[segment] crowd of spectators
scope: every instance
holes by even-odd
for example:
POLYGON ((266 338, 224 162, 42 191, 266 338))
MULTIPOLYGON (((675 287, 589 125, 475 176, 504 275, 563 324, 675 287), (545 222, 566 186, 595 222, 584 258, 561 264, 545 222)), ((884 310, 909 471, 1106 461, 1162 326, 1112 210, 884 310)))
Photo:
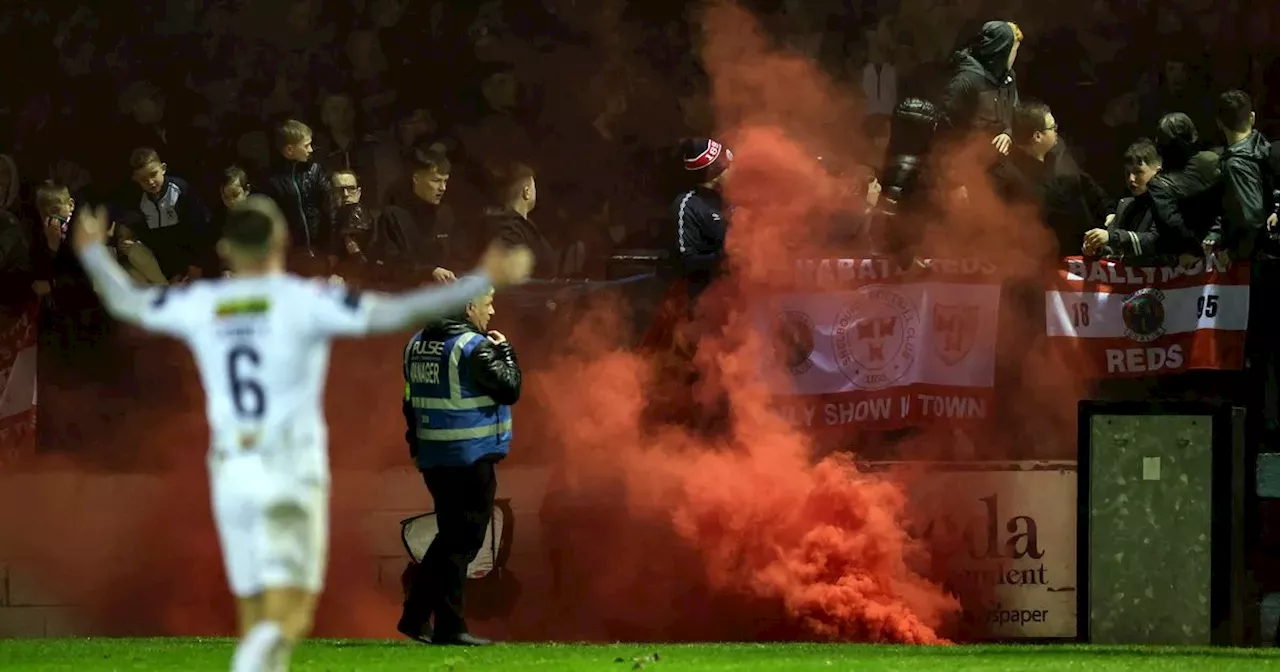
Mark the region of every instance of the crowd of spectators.
MULTIPOLYGON (((618 248, 667 248, 671 233, 665 210, 676 190, 668 176, 677 139, 714 132, 707 77, 697 57, 696 3, 576 2, 404 2, 400 0, 282 0, 259 3, 170 0, 108 11, 86 6, 30 5, 6 17, 8 64, 23 75, 10 77, 0 114, 1 255, 6 305, 18 305, 32 292, 62 320, 89 320, 93 303, 62 240, 77 202, 109 202, 115 225, 111 236, 121 260, 140 283, 173 283, 222 272, 213 245, 225 208, 253 191, 270 195, 288 215, 298 270, 402 284, 427 278, 446 280, 495 235, 531 245, 539 252, 539 278, 582 277, 602 274, 602 259, 618 248)), ((1073 221, 1060 242, 1130 251, 1116 229, 1141 234, 1142 207, 1104 205, 1130 171, 1141 184, 1159 165, 1143 145, 1119 151, 1141 135, 1156 136, 1156 122, 1168 111, 1184 112, 1188 123, 1168 130, 1182 141, 1219 139, 1211 92, 1238 88, 1252 93, 1261 120, 1274 102, 1257 96, 1270 73, 1234 28, 1266 21, 1239 8, 1228 11, 1202 2, 1097 4, 1095 16, 972 0, 953 2, 856 3, 843 0, 747 1, 782 44, 811 59, 863 99, 864 118, 848 128, 869 138, 865 173, 877 174, 887 149, 892 109, 906 95, 929 95, 950 106, 990 84, 1000 92, 994 107, 967 110, 965 124, 1002 125, 994 141, 1008 156, 1005 183, 1041 179, 1021 157, 1056 138, 1058 118, 1072 124, 1071 170, 1100 177, 1084 181, 1089 224, 1073 221), (1012 54, 1007 65, 990 64, 981 50, 968 49, 961 64, 953 53, 995 11, 1018 14, 1017 34, 989 48, 1012 54), (1018 89, 1055 107, 1022 105, 1014 115, 1018 89), (1093 225, 1115 212, 1114 227, 1093 225)), ((1207 158, 1164 156, 1162 175, 1191 177, 1207 158)))

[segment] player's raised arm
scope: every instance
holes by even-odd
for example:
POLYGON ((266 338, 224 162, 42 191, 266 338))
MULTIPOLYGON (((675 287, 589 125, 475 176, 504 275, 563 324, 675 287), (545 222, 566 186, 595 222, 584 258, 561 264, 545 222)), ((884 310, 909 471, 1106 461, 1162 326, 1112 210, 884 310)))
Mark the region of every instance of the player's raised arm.
POLYGON ((78 209, 71 233, 73 247, 104 306, 109 313, 117 319, 144 327, 144 315, 160 295, 160 289, 137 286, 124 269, 120 267, 111 251, 105 245, 109 221, 106 209, 102 207, 78 209))
POLYGON ((355 335, 396 331, 418 326, 426 322, 460 312, 469 303, 484 296, 489 290, 523 282, 530 274, 534 260, 531 251, 523 247, 511 248, 498 244, 488 250, 476 271, 448 285, 425 287, 399 294, 368 293, 363 295, 343 289, 341 296, 331 296, 329 301, 320 301, 317 307, 317 327, 322 331, 338 335, 355 335))

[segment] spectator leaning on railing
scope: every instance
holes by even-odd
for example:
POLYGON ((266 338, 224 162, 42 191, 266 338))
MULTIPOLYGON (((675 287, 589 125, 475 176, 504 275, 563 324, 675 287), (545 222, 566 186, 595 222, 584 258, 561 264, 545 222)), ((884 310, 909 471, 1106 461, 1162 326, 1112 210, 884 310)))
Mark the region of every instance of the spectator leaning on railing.
POLYGON ((1256 120, 1249 95, 1235 89, 1219 96, 1217 107, 1217 124, 1227 142, 1221 158, 1223 226, 1221 232, 1211 232, 1206 241, 1206 247, 1212 250, 1227 251, 1235 257, 1249 259, 1254 258, 1256 246, 1267 242, 1267 220, 1274 208, 1275 171, 1271 164, 1272 150, 1267 138, 1253 128, 1256 120))
POLYGON ((1162 162, 1154 144, 1148 139, 1142 138, 1129 147, 1124 153, 1123 160, 1127 176, 1126 184, 1131 196, 1121 199, 1117 205, 1114 213, 1107 216, 1105 228, 1095 228, 1085 233, 1083 252, 1087 255, 1105 254, 1117 258, 1134 258, 1140 260, 1154 254, 1156 234, 1151 199, 1147 189, 1148 183, 1161 168, 1162 162))
POLYGON ((1216 189, 1220 183, 1219 156, 1209 151, 1200 151, 1200 134, 1189 117, 1181 113, 1171 113, 1163 117, 1157 125, 1155 142, 1163 163, 1162 169, 1147 183, 1155 217, 1156 252, 1160 254, 1177 255, 1183 265, 1193 264, 1203 253, 1204 241, 1221 209, 1220 191, 1216 189))

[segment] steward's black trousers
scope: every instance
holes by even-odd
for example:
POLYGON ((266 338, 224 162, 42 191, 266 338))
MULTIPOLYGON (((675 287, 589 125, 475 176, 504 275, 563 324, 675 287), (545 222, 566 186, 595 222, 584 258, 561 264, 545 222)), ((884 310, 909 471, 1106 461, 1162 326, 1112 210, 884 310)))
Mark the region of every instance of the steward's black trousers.
POLYGON ((437 636, 447 637, 468 631, 463 616, 463 593, 468 567, 483 546, 485 535, 490 523, 497 487, 495 461, 483 460, 471 465, 462 467, 435 467, 422 470, 425 482, 433 498, 438 531, 418 568, 404 606, 403 621, 412 624, 424 624, 434 615, 434 631, 437 636))

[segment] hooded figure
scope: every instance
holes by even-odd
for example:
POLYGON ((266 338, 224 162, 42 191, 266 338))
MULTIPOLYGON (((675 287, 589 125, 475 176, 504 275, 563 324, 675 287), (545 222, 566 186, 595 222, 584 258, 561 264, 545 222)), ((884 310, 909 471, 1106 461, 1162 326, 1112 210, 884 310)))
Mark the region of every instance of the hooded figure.
POLYGON ((950 61, 951 75, 943 95, 942 106, 946 123, 956 134, 979 133, 995 138, 1001 136, 1010 137, 1012 113, 1019 100, 1014 73, 1012 67, 1023 35, 1015 24, 1003 21, 988 21, 983 26, 981 33, 965 47, 954 53, 950 61))

